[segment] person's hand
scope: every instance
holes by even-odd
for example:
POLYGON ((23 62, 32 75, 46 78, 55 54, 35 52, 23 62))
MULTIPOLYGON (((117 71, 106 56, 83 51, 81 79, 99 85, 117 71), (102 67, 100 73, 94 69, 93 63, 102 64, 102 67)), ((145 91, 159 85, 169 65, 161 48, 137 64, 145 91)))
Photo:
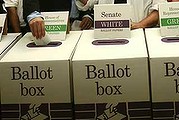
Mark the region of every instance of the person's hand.
POLYGON ((144 28, 144 25, 143 27, 141 23, 137 23, 133 22, 131 24, 131 30, 140 28, 144 28))
POLYGON ((39 17, 32 19, 29 23, 30 29, 32 33, 33 36, 37 38, 35 39, 40 39, 45 36, 45 27, 44 20, 40 17, 39 17))
POLYGON ((83 18, 81 22, 79 28, 80 26, 81 30, 85 30, 90 29, 93 25, 93 21, 88 17, 83 17, 83 18))

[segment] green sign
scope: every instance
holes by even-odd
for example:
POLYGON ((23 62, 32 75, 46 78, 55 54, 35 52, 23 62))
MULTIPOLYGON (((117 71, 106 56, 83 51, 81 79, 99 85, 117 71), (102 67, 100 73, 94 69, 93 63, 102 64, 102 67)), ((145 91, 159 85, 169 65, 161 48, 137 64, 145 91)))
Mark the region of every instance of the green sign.
POLYGON ((179 18, 162 18, 161 21, 161 26, 174 26, 179 25, 179 18))
POLYGON ((60 32, 66 31, 67 27, 66 25, 45 25, 45 30, 48 32, 57 32, 62 31, 60 32))

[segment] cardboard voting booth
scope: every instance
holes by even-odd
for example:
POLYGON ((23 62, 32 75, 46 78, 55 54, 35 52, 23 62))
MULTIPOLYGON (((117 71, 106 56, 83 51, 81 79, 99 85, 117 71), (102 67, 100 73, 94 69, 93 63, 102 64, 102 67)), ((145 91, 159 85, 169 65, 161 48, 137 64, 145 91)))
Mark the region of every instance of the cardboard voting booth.
POLYGON ((72 60, 73 76, 74 97, 75 119, 78 120, 87 120, 91 119, 100 120, 127 120, 135 118, 136 119, 151 120, 151 111, 149 91, 148 61, 148 58, 145 41, 144 34, 142 29, 139 29, 131 31, 131 38, 127 39, 103 40, 97 40, 93 38, 95 31, 91 30, 85 31, 84 30, 78 44, 74 55, 72 60))
POLYGON ((171 38, 161 37, 160 30, 160 28, 151 28, 145 30, 148 49, 149 53, 150 67, 151 83, 153 111, 153 119, 162 120, 166 119, 169 120, 178 120, 179 118, 179 82, 178 75, 179 58, 179 54, 177 51, 179 47, 179 40, 175 40, 175 38, 171 38))
POLYGON ((59 44, 50 44, 47 46, 33 46, 31 39, 31 33, 27 33, 19 41, 2 59, 0 63, 1 73, 0 80, 1 78, 1 101, 2 119, 23 119, 25 120, 30 119, 43 120, 47 119, 51 120, 56 119, 72 119, 73 115, 72 108, 70 78, 71 71, 70 68, 70 60, 81 33, 80 31, 68 33, 66 40, 56 42, 59 44))
POLYGON ((95 5, 94 8, 94 38, 98 39, 103 38, 130 38, 130 22, 132 10, 131 6, 128 4, 102 4, 100 5, 95 5))

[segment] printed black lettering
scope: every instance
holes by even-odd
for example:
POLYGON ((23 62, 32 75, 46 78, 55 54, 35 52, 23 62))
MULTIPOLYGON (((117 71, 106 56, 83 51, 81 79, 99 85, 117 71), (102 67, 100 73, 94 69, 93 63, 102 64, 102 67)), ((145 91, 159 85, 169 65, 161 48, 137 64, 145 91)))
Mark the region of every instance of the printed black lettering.
POLYGON ((114 65, 116 64, 107 64, 102 68, 97 68, 96 66, 92 65, 85 65, 86 67, 86 79, 97 79, 112 78, 116 78, 131 77, 130 69, 127 65, 123 67, 118 67, 118 68, 114 65))
POLYGON ((171 62, 166 62, 168 63, 164 63, 165 67, 165 76, 174 76, 176 73, 175 69, 174 71, 175 65, 175 64, 171 62))
POLYGON ((179 94, 179 82, 176 78, 174 81, 175 81, 176 93, 179 94))
POLYGON ((95 82, 96 86, 96 92, 97 96, 107 95, 111 96, 109 95, 121 95, 122 93, 120 90, 121 86, 116 85, 112 86, 108 85, 109 86, 105 86, 99 85, 99 82, 95 82))
POLYGON ((12 71, 12 79, 10 80, 19 80, 21 78, 21 74, 20 73, 21 71, 20 67, 11 67, 12 71))
POLYGON ((93 65, 86 65, 86 71, 87 75, 86 79, 94 79, 97 75, 96 71, 95 73, 96 67, 93 65))
POLYGON ((98 77, 99 79, 106 78, 105 75, 105 71, 103 69, 99 69, 98 72, 98 77))
POLYGON ((115 90, 115 91, 114 95, 118 95, 123 93, 120 91, 121 86, 114 86, 115 90))
POLYGON ((22 83, 20 83, 20 95, 23 96, 33 96, 31 97, 36 96, 45 96, 45 94, 43 92, 44 87, 39 87, 35 86, 37 87, 31 87, 33 86, 29 87, 26 86, 22 83))
POLYGON ((101 85, 100 87, 97 81, 96 83, 95 81, 97 90, 97 95, 103 95, 104 93, 104 89, 101 85))
POLYGON ((11 80, 37 80, 41 79, 42 80, 46 79, 50 80, 48 79, 53 79, 52 69, 49 67, 46 69, 41 69, 37 66, 28 66, 30 67, 26 70, 24 70, 19 67, 11 67, 12 71, 12 76, 11 80))

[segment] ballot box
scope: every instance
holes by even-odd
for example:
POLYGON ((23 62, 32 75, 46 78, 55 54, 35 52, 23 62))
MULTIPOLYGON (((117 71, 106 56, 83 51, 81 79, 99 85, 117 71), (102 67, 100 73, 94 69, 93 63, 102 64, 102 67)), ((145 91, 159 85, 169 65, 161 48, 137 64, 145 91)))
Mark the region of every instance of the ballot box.
POLYGON ((166 120, 164 119, 171 120, 178 120, 179 118, 179 76, 179 54, 177 51, 179 47, 179 38, 175 37, 161 37, 160 30, 160 28, 150 28, 145 30, 146 34, 147 46, 148 46, 150 65, 150 71, 151 79, 152 103, 153 109, 152 107, 153 115, 153 119, 156 120, 166 120))
POLYGON ((78 31, 74 31, 67 35, 66 41, 52 41, 46 46, 41 46, 35 45, 31 39, 33 34, 29 33, 25 34, 7 54, 2 58, 0 63, 1 73, 0 80, 1 78, 1 101, 2 119, 7 120, 11 119, 26 120, 34 119, 39 120, 47 120, 62 119, 64 120, 69 119, 73 119, 71 86, 71 80, 70 73, 71 75, 70 62, 71 58, 74 52, 75 47, 82 32, 78 31))
POLYGON ((94 34, 94 30, 83 31, 82 36, 81 36, 74 55, 72 59, 73 77, 74 100, 75 120, 130 120, 136 119, 151 120, 151 107, 149 91, 148 59, 147 50, 145 41, 143 29, 131 30, 131 38, 109 39, 93 39, 94 34))
MULTIPOLYGON (((2 58, 13 45, 21 38, 21 34, 19 33, 9 33, 6 35, 2 35, 0 42, 0 61, 2 58)), ((1 90, 1 78, 0 80, 0 92, 1 90)), ((1 98, 1 91, 0 93, 0 98, 1 98)), ((3 68, 0 68, 0 72, 2 69, 3 68)), ((1 103, 1 99, 0 99, 0 103, 1 103)), ((1 73, 0 75, 1 77, 1 73)))

